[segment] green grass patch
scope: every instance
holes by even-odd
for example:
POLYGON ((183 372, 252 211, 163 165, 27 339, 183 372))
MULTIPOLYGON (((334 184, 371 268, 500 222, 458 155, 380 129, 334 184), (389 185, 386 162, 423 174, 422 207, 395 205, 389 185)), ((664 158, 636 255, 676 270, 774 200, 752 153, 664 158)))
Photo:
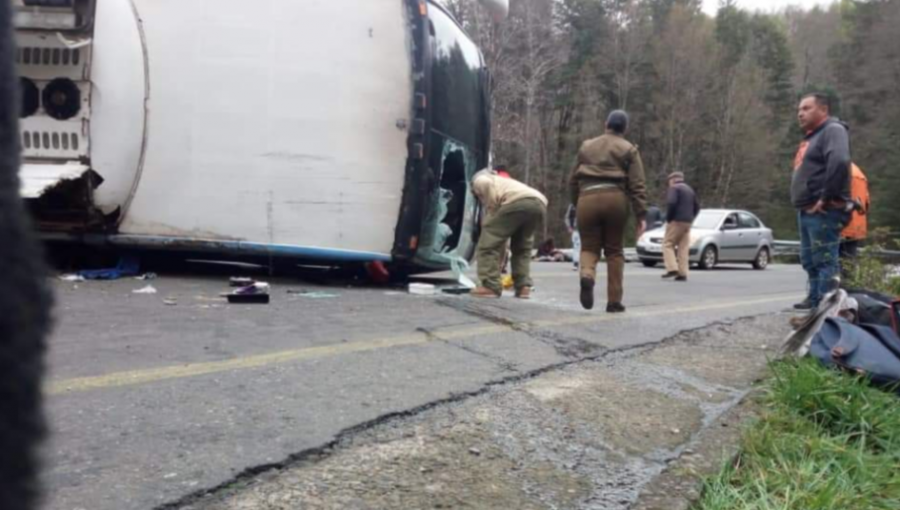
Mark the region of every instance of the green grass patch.
POLYGON ((900 510, 900 400, 895 395, 870 387, 866 380, 823 368, 814 360, 776 362, 762 399, 764 410, 759 420, 745 430, 740 457, 717 476, 707 481, 702 499, 696 508, 702 510, 900 510))

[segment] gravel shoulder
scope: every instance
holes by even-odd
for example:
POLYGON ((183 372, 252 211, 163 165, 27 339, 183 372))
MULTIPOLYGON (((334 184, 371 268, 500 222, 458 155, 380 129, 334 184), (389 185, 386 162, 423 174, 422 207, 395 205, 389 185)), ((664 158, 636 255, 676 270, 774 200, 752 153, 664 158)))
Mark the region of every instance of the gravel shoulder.
POLYGON ((476 395, 451 401, 347 433, 326 449, 302 453, 288 461, 172 507, 183 510, 464 508, 469 509, 686 509, 697 493, 699 476, 717 471, 734 451, 741 423, 752 414, 752 406, 741 405, 765 372, 786 329, 785 315, 770 315, 725 323, 682 333, 660 343, 568 365, 529 378, 498 385, 476 395))

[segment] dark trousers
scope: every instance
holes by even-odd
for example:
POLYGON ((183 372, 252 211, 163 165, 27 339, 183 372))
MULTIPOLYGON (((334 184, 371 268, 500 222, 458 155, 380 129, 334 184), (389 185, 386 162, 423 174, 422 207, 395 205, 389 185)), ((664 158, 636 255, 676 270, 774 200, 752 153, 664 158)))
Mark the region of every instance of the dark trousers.
POLYGON ((624 192, 617 188, 608 188, 584 193, 579 198, 577 208, 578 225, 582 240, 582 247, 580 263, 580 273, 582 278, 596 279, 596 267, 603 254, 607 261, 607 280, 608 302, 613 303, 621 303, 624 295, 624 233, 628 216, 627 198, 624 192))

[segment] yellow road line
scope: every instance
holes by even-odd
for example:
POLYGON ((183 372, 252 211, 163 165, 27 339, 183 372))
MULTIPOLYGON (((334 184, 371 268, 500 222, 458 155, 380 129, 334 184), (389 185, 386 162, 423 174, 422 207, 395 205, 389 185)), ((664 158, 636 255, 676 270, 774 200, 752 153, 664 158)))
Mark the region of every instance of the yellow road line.
MULTIPOLYGON (((231 371, 258 368, 295 362, 398 347, 424 345, 432 341, 424 332, 387 338, 365 340, 318 347, 313 347, 242 357, 224 361, 196 363, 120 372, 102 375, 52 381, 45 388, 47 395, 60 395, 107 388, 124 387, 231 371)), ((608 315, 575 317, 521 324, 522 326, 551 327, 566 326, 708 311, 763 304, 770 304, 796 299, 796 294, 765 297, 758 299, 670 308, 659 308, 632 311, 626 316, 614 316, 608 315)), ((515 331, 511 326, 491 325, 451 329, 434 333, 440 338, 446 340, 471 338, 515 331)))
POLYGON ((153 382, 198 376, 236 370, 256 368, 292 362, 395 347, 423 344, 429 342, 425 334, 417 334, 341 344, 282 351, 215 362, 206 362, 121 372, 101 376, 85 377, 50 382, 45 390, 47 394, 54 395, 98 389, 137 385, 153 382))
MULTIPOLYGON (((533 274, 531 275, 533 279, 541 280, 552 279, 571 279, 577 286, 579 273, 575 271, 568 273, 557 273, 533 274)), ((654 277, 658 279, 660 278, 660 272, 639 273, 630 273, 626 275, 626 281, 631 278, 654 277)), ((596 278, 598 281, 607 279, 607 273, 596 273, 596 278)))
POLYGON ((539 327, 548 327, 586 324, 618 320, 631 319, 673 314, 682 314, 711 311, 733 308, 741 306, 749 306, 790 301, 798 298, 796 293, 774 295, 763 298, 733 302, 723 302, 665 309, 666 308, 629 311, 627 315, 582 316, 548 321, 538 321, 532 324, 539 327))

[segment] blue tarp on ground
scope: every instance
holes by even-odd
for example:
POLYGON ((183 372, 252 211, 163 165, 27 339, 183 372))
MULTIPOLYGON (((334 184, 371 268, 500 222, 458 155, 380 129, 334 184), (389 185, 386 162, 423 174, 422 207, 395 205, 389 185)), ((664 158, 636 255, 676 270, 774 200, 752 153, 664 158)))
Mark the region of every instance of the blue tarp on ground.
POLYGON ((115 268, 111 268, 95 270, 85 270, 78 272, 79 275, 88 280, 114 280, 125 277, 137 276, 140 271, 140 261, 139 257, 132 255, 123 255, 115 268))

